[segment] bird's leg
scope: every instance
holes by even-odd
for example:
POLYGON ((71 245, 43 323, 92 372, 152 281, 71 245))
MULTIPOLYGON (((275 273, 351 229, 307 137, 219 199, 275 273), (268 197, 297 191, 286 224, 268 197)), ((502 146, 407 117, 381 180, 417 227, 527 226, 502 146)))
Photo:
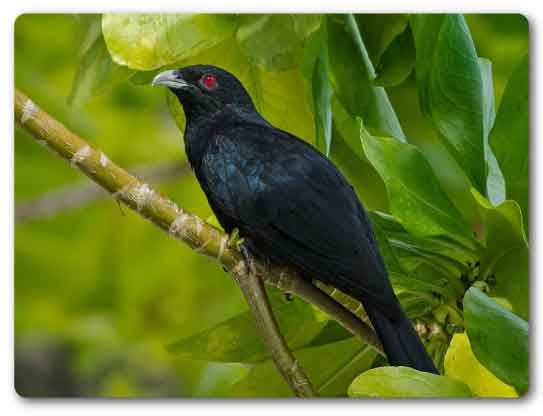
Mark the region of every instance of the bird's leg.
POLYGON ((230 234, 228 240, 227 244, 228 248, 241 250, 241 247, 244 241, 244 239, 239 236, 239 230, 238 228, 234 228, 230 234))

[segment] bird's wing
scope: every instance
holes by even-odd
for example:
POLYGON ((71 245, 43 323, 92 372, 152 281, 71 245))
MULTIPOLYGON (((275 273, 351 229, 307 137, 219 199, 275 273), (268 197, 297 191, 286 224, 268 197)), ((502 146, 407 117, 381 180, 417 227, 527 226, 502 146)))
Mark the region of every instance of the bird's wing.
POLYGON ((216 213, 222 209, 240 231, 265 253, 271 253, 280 260, 294 264, 309 276, 331 284, 353 295, 374 297, 385 304, 391 290, 384 265, 379 253, 368 219, 351 186, 328 160, 310 146, 284 132, 270 128, 244 126, 238 130, 217 138, 215 142, 217 149, 204 159, 203 164, 208 166, 206 176, 214 178, 215 183, 209 188, 220 189, 220 201, 210 201, 216 213))

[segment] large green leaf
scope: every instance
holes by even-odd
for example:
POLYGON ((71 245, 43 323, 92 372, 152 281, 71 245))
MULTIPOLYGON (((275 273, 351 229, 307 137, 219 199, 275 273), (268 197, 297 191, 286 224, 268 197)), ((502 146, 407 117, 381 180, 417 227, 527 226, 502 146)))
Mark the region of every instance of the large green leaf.
POLYGON ((498 161, 506 182, 506 198, 516 200, 522 209, 526 230, 529 230, 529 92, 529 58, 527 54, 514 71, 507 84, 500 106, 494 127, 491 132, 489 141, 498 161))
POLYGON ((494 276, 491 287, 493 295, 507 298, 513 307, 513 311, 523 318, 527 319, 529 311, 529 249, 523 226, 522 215, 519 205, 514 201, 508 200, 494 208, 487 200, 474 190, 472 190, 474 197, 480 208, 485 227, 485 247, 481 252, 480 257, 481 263, 480 267, 482 279, 487 279, 492 275, 494 276))
POLYGON ((483 97, 483 119, 484 135, 485 159, 487 164, 488 174, 486 184, 486 192, 489 200, 495 205, 502 203, 505 199, 505 184, 503 175, 500 169, 494 153, 488 143, 489 135, 494 123, 496 115, 495 112, 495 102, 493 82, 494 82, 492 71, 492 63, 488 60, 483 58, 479 58, 479 64, 481 72, 483 97))
POLYGON ((506 309, 477 289, 473 287, 466 292, 464 299, 464 322, 473 352, 479 361, 494 374, 503 381, 513 386, 521 393, 527 392, 529 380, 529 350, 528 323, 506 309))
MULTIPOLYGON (((370 368, 377 356, 376 351, 366 345, 361 345, 359 339, 353 338, 319 347, 305 349, 294 353, 301 368, 303 368, 319 395, 324 397, 337 396, 344 396, 348 386, 357 374, 370 368)), ((236 384, 230 392, 230 395, 240 397, 292 397, 293 394, 271 360, 262 363, 255 365, 247 377, 236 384)))
POLYGON ((113 62, 105 44, 101 31, 101 24, 100 15, 77 15, 80 21, 81 31, 80 59, 72 84, 72 86, 68 100, 68 103, 77 105, 83 103, 93 96, 113 87, 117 83, 126 79, 133 74, 132 70, 119 66, 113 62))
POLYGON ((359 30, 364 41, 365 46, 368 52, 369 57, 375 66, 377 66, 386 50, 405 29, 409 21, 409 15, 405 14, 356 14, 354 16, 359 30))
POLYGON ((358 196, 363 203, 366 209, 375 210, 388 211, 388 199, 383 181, 366 157, 363 151, 360 141, 360 119, 356 119, 345 110, 335 95, 332 100, 333 124, 332 132, 333 136, 330 156, 333 161, 353 186, 358 196))
POLYGON ((237 15, 201 14, 128 14, 115 13, 102 15, 102 29, 107 47, 113 59, 117 64, 140 70, 151 70, 189 58, 215 45, 234 34, 237 26, 237 15))
POLYGON ((472 394, 469 388, 463 383, 446 377, 419 371, 413 369, 408 367, 379 367, 365 372, 358 376, 349 387, 348 391, 349 397, 377 397, 396 398, 417 397, 421 398, 426 397, 471 397, 472 394))
POLYGON ((407 26, 403 33, 397 36, 383 54, 379 62, 376 66, 377 75, 373 84, 385 87, 390 87, 398 85, 405 81, 415 67, 415 50, 413 37, 410 26, 407 26))
POLYGON ((333 93, 329 78, 329 70, 326 25, 325 18, 320 28, 321 44, 321 50, 315 62, 312 77, 312 89, 315 123, 315 132, 316 146, 324 153, 329 156, 332 138, 332 97, 333 93))
POLYGON ((307 348, 325 345, 348 339, 353 337, 353 334, 351 333, 338 323, 333 320, 329 320, 325 326, 322 330, 312 341, 303 348, 307 348))
POLYGON ((492 272, 496 282, 492 288, 490 293, 498 297, 506 298, 510 303, 514 312, 524 319, 529 319, 529 306, 530 278, 529 269, 530 253, 528 247, 524 246, 516 249, 513 249, 505 254, 495 262, 492 272))
POLYGON ((483 116, 483 83, 477 54, 468 28, 463 17, 459 15, 420 14, 410 17, 416 46, 416 73, 419 96, 423 112, 430 117, 444 139, 452 154, 471 179, 475 187, 482 193, 486 192, 485 131, 483 116))
POLYGON ((334 90, 345 109, 352 115, 358 115, 364 120, 364 124, 373 132, 397 138, 399 140, 405 140, 405 136, 385 90, 381 87, 374 86, 372 82, 375 77, 375 72, 354 17, 350 15, 328 15, 327 21, 329 60, 334 90))
POLYGON ((390 138, 383 138, 373 137, 362 128, 360 133, 364 152, 385 183, 387 190, 391 212, 404 227, 408 231, 414 235, 422 237, 440 235, 447 235, 459 241, 469 244, 471 237, 468 227, 457 210, 452 204, 438 183, 428 162, 416 147, 390 138))
POLYGON ((479 362, 473 353, 470 344, 469 339, 465 333, 458 333, 453 336, 446 354, 444 363, 445 375, 453 379, 466 383, 475 395, 481 397, 518 397, 516 391, 510 386, 504 383, 495 376, 479 362))
POLYGON ((253 83, 249 90, 257 103, 257 107, 262 115, 272 124, 297 136, 309 142, 314 142, 315 135, 312 110, 308 90, 301 72, 297 69, 279 72, 266 70, 260 67, 252 67, 251 72, 253 83))
POLYGON ((264 66, 267 70, 283 70, 295 68, 300 62, 302 56, 305 41, 319 26, 321 19, 319 15, 303 14, 263 14, 259 15, 241 15, 236 37, 243 51, 252 63, 264 66))
MULTIPOLYGON (((169 345, 167 349, 183 358, 187 358, 211 361, 238 362, 243 362, 247 363, 260 361, 268 357, 268 353, 259 335, 255 325, 254 318, 250 312, 245 312, 220 323, 213 327, 187 338, 184 338, 169 345)), ((310 343, 324 328, 328 323, 327 319, 322 319, 322 315, 317 314, 312 306, 296 298, 289 301, 278 295, 273 298, 272 307, 281 332, 292 350, 300 349, 310 343)), ((326 342, 326 338, 321 336, 321 342, 326 342)))

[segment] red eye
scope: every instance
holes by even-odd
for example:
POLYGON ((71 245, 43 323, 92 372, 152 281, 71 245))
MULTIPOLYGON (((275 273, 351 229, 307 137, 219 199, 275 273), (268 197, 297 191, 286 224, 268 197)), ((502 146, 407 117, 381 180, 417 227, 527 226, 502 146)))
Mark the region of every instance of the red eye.
POLYGON ((201 82, 204 87, 208 90, 210 90, 214 89, 217 85, 217 80, 215 76, 211 74, 206 74, 201 78, 201 82))

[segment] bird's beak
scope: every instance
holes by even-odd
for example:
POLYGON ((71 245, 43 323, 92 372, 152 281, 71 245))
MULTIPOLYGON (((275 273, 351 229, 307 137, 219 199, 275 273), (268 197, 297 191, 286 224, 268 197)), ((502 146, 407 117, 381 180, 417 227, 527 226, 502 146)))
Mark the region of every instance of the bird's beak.
POLYGON ((168 70, 162 72, 155 76, 152 82, 152 85, 164 85, 171 88, 177 89, 181 89, 190 87, 190 85, 180 76, 178 71, 174 70, 168 70))

